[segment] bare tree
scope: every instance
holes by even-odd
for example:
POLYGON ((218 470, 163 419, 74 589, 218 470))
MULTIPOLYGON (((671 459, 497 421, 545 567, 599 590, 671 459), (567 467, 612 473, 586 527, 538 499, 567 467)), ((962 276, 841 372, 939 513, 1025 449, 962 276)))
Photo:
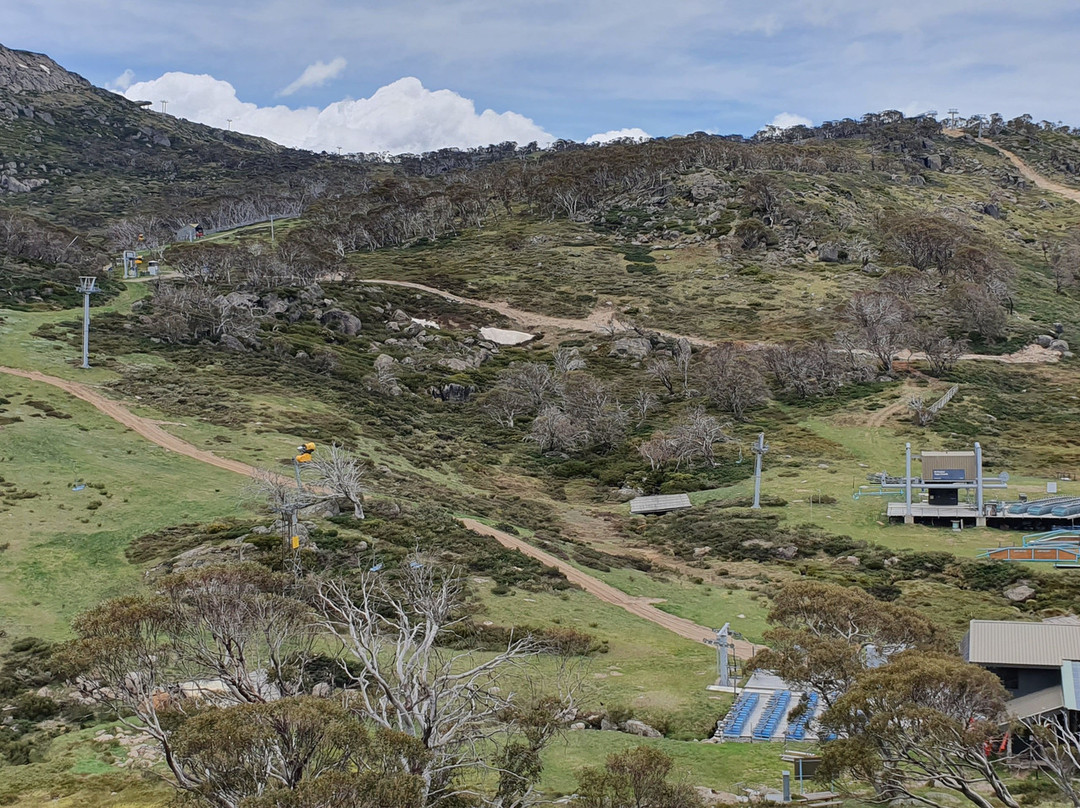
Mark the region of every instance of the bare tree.
POLYGON ((558 392, 559 386, 551 368, 547 364, 533 362, 527 363, 514 362, 501 375, 499 384, 508 388, 520 391, 528 395, 534 408, 539 409, 547 405, 558 392))
POLYGON ((732 343, 723 343, 705 354, 703 371, 705 392, 718 407, 733 414, 736 419, 743 420, 747 410, 765 404, 769 399, 769 390, 753 358, 743 349, 732 343))
POLYGON ((676 366, 682 378, 683 393, 685 397, 690 395, 690 386, 689 382, 692 353, 692 347, 689 341, 684 338, 680 338, 676 343, 673 353, 676 366))
POLYGON ((306 605, 284 594, 287 580, 255 564, 205 567, 164 578, 157 593, 110 599, 80 616, 74 623, 76 638, 66 646, 62 655, 79 675, 77 686, 88 697, 114 711, 119 721, 148 734, 159 743, 176 787, 199 793, 209 777, 205 771, 187 764, 173 747, 177 721, 166 716, 170 710, 182 712, 209 703, 221 706, 264 703, 303 692, 306 661, 311 658, 314 636, 312 616, 306 605))
POLYGON ((563 410, 580 424, 588 445, 608 449, 620 443, 625 436, 629 416, 618 399, 607 385, 587 374, 573 374, 562 386, 563 410))
POLYGON ((904 344, 907 333, 908 312, 902 300, 892 294, 871 290, 855 293, 844 307, 843 316, 852 326, 852 335, 860 347, 876 357, 885 373, 892 373, 894 355, 904 344))
MULTIPOLYGON (((437 645, 440 638, 467 619, 461 578, 414 555, 392 573, 363 573, 353 582, 337 579, 318 582, 315 597, 322 627, 340 641, 349 663, 345 670, 351 681, 352 706, 367 722, 419 739, 429 754, 419 765, 426 805, 437 805, 460 794, 465 787, 458 779, 466 770, 493 767, 492 761, 484 759, 485 750, 501 747, 516 728, 506 717, 515 715, 517 687, 507 684, 508 676, 520 681, 540 647, 529 637, 513 637, 502 651, 491 654, 449 651, 437 645)), ((554 722, 569 716, 572 694, 565 691, 547 705, 554 722)))
POLYGON ((952 370, 956 363, 969 347, 967 341, 962 339, 958 340, 954 339, 939 329, 912 329, 910 341, 912 347, 925 354, 932 374, 936 376, 942 376, 952 370))
POLYGON ((656 471, 664 467, 668 463, 677 458, 679 454, 677 441, 663 432, 657 432, 648 440, 639 445, 638 451, 641 456, 649 461, 651 470, 656 471))
POLYGON ((1061 294, 1080 285, 1080 232, 1074 232, 1053 246, 1051 251, 1049 245, 1044 246, 1044 255, 1049 254, 1049 262, 1054 276, 1056 293, 1061 294))
POLYGON ((719 442, 725 442, 729 439, 719 421, 713 416, 709 415, 700 407, 696 407, 687 414, 685 422, 676 427, 673 433, 680 446, 680 453, 688 458, 700 457, 712 467, 716 465, 714 445, 719 442))
POLYGON ((532 403, 528 395, 522 391, 503 387, 496 387, 482 397, 480 405, 484 412, 498 424, 505 427, 513 428, 518 417, 527 413, 533 409, 532 403))
POLYGON ((574 347, 569 348, 561 347, 553 353, 553 363, 556 375, 560 377, 564 377, 570 372, 586 368, 586 361, 580 357, 578 349, 574 347))
POLYGON ((553 404, 541 411, 533 421, 530 431, 525 440, 536 443, 541 452, 556 450, 563 451, 578 451, 588 444, 588 434, 583 423, 553 404))
POLYGON ((641 388, 636 392, 632 403, 634 409, 638 415, 638 427, 646 420, 649 411, 653 409, 658 402, 657 396, 650 391, 641 388))
POLYGON ((1080 735, 1070 722, 1068 714, 1063 712, 1056 714, 1049 714, 1022 720, 1019 725, 1026 735, 1030 744, 1028 753, 1040 765, 1040 769, 1059 789, 1063 797, 1076 808, 1080 808, 1080 735))
POLYGON ((970 283, 954 284, 947 297, 947 303, 963 329, 980 334, 987 341, 995 341, 1003 336, 1007 328, 1007 314, 1000 302, 1000 298, 982 285, 970 283))
POLYGON ((675 366, 671 360, 664 358, 659 359, 652 359, 646 365, 645 369, 647 375, 662 385, 669 395, 673 395, 674 381, 676 370, 675 366))
POLYGON ((363 480, 367 470, 365 464, 358 456, 333 442, 327 450, 317 452, 308 466, 314 474, 316 486, 331 494, 348 500, 353 505, 354 519, 364 519, 364 497, 363 480))

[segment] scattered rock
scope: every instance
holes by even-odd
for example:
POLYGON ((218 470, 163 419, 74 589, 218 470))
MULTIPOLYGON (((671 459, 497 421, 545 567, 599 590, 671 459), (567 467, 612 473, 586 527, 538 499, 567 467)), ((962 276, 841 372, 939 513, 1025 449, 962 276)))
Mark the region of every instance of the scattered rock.
POLYGON ((837 559, 837 563, 844 564, 852 566, 859 566, 861 562, 858 557, 849 555, 850 556, 842 556, 837 559))
POLYGON ((1019 585, 1004 592, 1004 596, 1008 599, 1014 602, 1024 602, 1032 598, 1036 593, 1032 587, 1025 585, 1019 585))
POLYGON ((392 356, 385 354, 381 354, 374 360, 374 368, 377 370, 389 368, 398 363, 397 360, 392 356))
POLYGON ((330 309, 321 316, 320 321, 323 325, 334 329, 348 336, 356 336, 361 333, 362 323, 360 319, 354 315, 341 309, 330 309))
POLYGON ((710 547, 704 546, 706 547, 697 547, 693 549, 693 557, 697 559, 703 558, 706 555, 712 551, 710 547))
POLYGON ((439 386, 433 386, 429 388, 429 392, 433 397, 443 401, 458 402, 466 402, 476 391, 476 387, 472 385, 464 385, 456 383, 449 383, 439 386))
POLYGON ((1069 352, 1069 345, 1065 340, 1055 339, 1048 345, 1049 349, 1061 353, 1069 352))
POLYGON ((575 722, 570 725, 570 730, 575 731, 585 730, 588 726, 583 722, 575 722))
POLYGON ((630 719, 625 722, 623 728, 626 733, 649 738, 659 738, 663 737, 662 733, 645 723, 635 719, 630 719))
POLYGON ((625 486, 618 489, 617 497, 620 502, 626 502, 642 495, 643 492, 634 488, 625 486))
POLYGON ((1036 344, 1043 348, 1050 348, 1051 344, 1055 341, 1055 337, 1050 335, 1043 334, 1036 336, 1035 341, 1036 344))
POLYGON ((999 219, 1002 217, 1002 213, 999 207, 993 203, 989 203, 982 207, 982 213, 995 219, 999 219))
POLYGON ((652 351, 652 345, 650 340, 643 338, 630 338, 628 337, 615 340, 608 356, 638 359, 645 359, 652 351))
POLYGON ((219 344, 225 349, 232 352, 246 352, 247 350, 246 346, 236 337, 230 334, 226 334, 221 337, 219 344))
POLYGON ((604 731, 619 731, 620 727, 609 719, 605 717, 601 719, 600 725, 600 729, 604 731))
POLYGON ((821 245, 818 249, 818 260, 827 263, 834 263, 840 260, 839 256, 840 250, 839 246, 831 243, 821 245))
POLYGON ((319 698, 329 698, 332 692, 332 688, 330 684, 326 682, 318 682, 312 688, 312 696, 319 698))

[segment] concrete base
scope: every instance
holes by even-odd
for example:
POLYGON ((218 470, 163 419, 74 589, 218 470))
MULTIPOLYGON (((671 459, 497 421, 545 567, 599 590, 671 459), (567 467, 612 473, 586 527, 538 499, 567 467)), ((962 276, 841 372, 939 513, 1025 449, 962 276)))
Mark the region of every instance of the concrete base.
POLYGON ((904 524, 909 525, 915 524, 915 520, 913 515, 904 515, 904 524))
POLYGON ((975 522, 976 527, 987 527, 987 522, 986 517, 976 517, 975 522))

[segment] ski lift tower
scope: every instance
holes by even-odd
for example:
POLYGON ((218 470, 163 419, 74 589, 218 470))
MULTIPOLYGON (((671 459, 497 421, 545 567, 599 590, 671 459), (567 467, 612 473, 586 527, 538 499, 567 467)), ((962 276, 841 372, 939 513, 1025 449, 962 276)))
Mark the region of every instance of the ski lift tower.
POLYGON ((733 638, 741 638, 741 634, 732 631, 729 623, 725 623, 716 633, 716 640, 711 643, 717 647, 717 662, 718 686, 725 689, 733 688, 734 654, 733 638))
POLYGON ((757 441, 750 447, 755 456, 754 495, 752 509, 760 509, 760 494, 761 482, 762 460, 763 455, 769 451, 769 446, 764 439, 764 433, 759 433, 757 441))
POLYGON ((90 295, 99 291, 96 287, 96 278, 93 276, 80 276, 79 283, 76 291, 84 295, 83 337, 82 358, 81 368, 89 369, 88 352, 89 329, 90 313, 90 295))

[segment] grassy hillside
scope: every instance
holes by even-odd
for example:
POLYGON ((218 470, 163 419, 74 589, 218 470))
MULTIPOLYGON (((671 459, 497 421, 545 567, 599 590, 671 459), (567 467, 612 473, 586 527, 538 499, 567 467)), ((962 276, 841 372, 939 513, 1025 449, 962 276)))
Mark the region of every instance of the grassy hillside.
MULTIPOLYGON (((23 274, 0 316, 0 364, 91 384, 199 449, 287 473, 297 442, 342 443, 367 461, 370 520, 314 519, 309 568, 333 569, 429 548, 465 569, 476 619, 497 626, 570 627, 593 636, 582 700, 586 709, 640 717, 665 731, 660 743, 697 782, 725 789, 778 777, 774 748, 699 745, 731 701, 703 690, 714 674, 714 652, 567 586, 560 576, 461 528, 453 517, 479 516, 627 593, 709 628, 729 621, 751 641, 762 640, 775 587, 806 576, 858 587, 919 610, 956 638, 973 615, 1035 619, 1073 610, 1079 586, 1065 573, 976 563, 977 551, 1016 539, 1002 532, 888 524, 883 496, 853 496, 871 472, 900 473, 906 440, 919 449, 961 449, 981 441, 990 473, 1010 472, 1010 494, 1038 495, 1050 479, 1080 497, 1079 366, 1072 354, 1027 348, 1040 335, 1080 340, 1077 290, 1058 290, 1044 243, 1076 230, 1080 207, 1017 181, 1010 163, 992 147, 943 136, 936 122, 876 119, 798 133, 800 142, 740 142, 704 137, 534 153, 443 154, 374 165, 306 154, 152 113, 99 90, 19 92, 16 111, 0 124, 0 165, 16 162, 15 177, 49 182, 0 196, 0 209, 18 218, 0 255, 23 274), (41 292, 126 247, 164 260, 160 281, 111 284, 93 308, 92 370, 76 368, 82 328, 73 295, 41 292), (878 361, 851 308, 859 298, 887 297, 902 327, 891 366, 878 361), (717 429, 708 452, 650 461, 640 449, 706 421, 717 429), (689 493, 694 509, 658 517, 631 516, 625 500, 636 493, 689 493), (168 244, 174 226, 194 217, 235 227, 195 244, 168 244), (907 404, 914 395, 933 401, 956 383, 960 392, 934 421, 918 427, 907 404), (767 435, 762 512, 751 512, 751 441, 767 435), (938 366, 906 352, 938 334, 967 356, 938 366), (518 347, 496 346, 477 331, 485 326, 526 329, 537 338, 518 347), (1022 577, 1037 593, 1017 604, 1003 594, 1022 577), (936 235, 928 258, 911 246, 911 232, 936 235), (730 388, 749 379, 755 395, 735 406, 730 388), (77 257, 63 250, 67 231, 91 246, 77 257), (1045 363, 994 361, 1021 349, 1045 363), (817 378, 790 381, 816 362, 817 378)), ((0 624, 3 652, 28 636, 65 639, 72 616, 104 598, 138 589, 144 572, 206 542, 274 565, 277 544, 247 533, 257 514, 239 477, 153 446, 81 401, 40 383, 0 374, 0 624)), ((70 720, 19 765, 0 765, 0 796, 27 805, 45 796, 97 805, 148 804, 167 795, 113 765, 117 754, 70 720)), ((569 793, 575 768, 596 762, 628 736, 582 730, 547 752, 546 789, 569 793)), ((1078 138, 1061 131, 1030 141, 1026 160, 1046 171, 1078 138)), ((995 140, 1019 152, 1023 146, 1004 131, 995 140)))

